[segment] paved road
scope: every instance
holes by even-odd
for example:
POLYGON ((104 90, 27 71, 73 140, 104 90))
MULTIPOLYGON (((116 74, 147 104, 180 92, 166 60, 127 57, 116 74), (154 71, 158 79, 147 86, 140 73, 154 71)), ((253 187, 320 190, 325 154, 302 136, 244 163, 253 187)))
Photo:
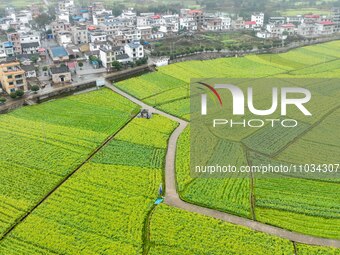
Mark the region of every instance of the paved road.
POLYGON ((329 239, 316 237, 311 236, 289 231, 284 229, 272 226, 262 223, 233 215, 223 212, 199 206, 182 201, 177 192, 175 169, 175 161, 177 140, 179 136, 188 124, 187 122, 171 115, 158 110, 150 106, 110 84, 110 82, 106 81, 106 86, 131 101, 150 111, 167 117, 179 123, 179 125, 171 135, 168 144, 168 148, 166 156, 166 163, 165 174, 166 190, 165 203, 171 206, 179 208, 188 211, 208 216, 234 224, 250 228, 250 229, 287 239, 292 241, 311 245, 328 246, 332 246, 340 249, 340 240, 329 239))

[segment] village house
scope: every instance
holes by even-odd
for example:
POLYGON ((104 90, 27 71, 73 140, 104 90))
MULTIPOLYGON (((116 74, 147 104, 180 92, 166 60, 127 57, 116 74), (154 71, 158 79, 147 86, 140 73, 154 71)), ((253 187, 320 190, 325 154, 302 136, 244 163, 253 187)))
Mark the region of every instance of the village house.
POLYGON ((198 29, 199 29, 203 26, 205 18, 204 13, 202 10, 197 10, 185 9, 181 9, 180 12, 180 16, 183 18, 188 18, 196 22, 198 29))
POLYGON ((39 53, 39 50, 40 46, 38 42, 33 42, 29 43, 22 43, 21 46, 23 55, 24 54, 32 54, 39 53))
POLYGON ((218 31, 229 30, 231 26, 231 19, 228 17, 206 17, 204 23, 203 27, 205 30, 212 31, 218 31))
POLYGON ((327 20, 329 21, 323 21, 316 23, 316 34, 321 36, 325 35, 329 35, 334 33, 335 29, 335 23, 331 21, 327 20))
POLYGON ((77 45, 80 44, 85 44, 89 42, 88 37, 88 31, 86 25, 81 25, 83 26, 75 26, 71 27, 72 39, 73 44, 77 45))
POLYGON ((129 43, 124 46, 124 52, 134 61, 140 59, 144 57, 144 50, 143 45, 141 45, 139 41, 134 41, 130 43, 129 43))
POLYGON ((254 29, 258 26, 257 25, 256 21, 245 21, 244 24, 244 28, 247 29, 254 29))
POLYGON ((52 67, 51 66, 50 71, 52 78, 52 82, 55 84, 66 83, 71 82, 71 73, 68 67, 64 65, 63 65, 59 67, 52 67))
POLYGON ((283 24, 286 22, 286 18, 284 17, 269 17, 268 22, 268 24, 282 25, 283 24))
POLYGON ((332 21, 333 21, 335 25, 334 29, 335 31, 333 32, 340 32, 340 7, 336 8, 332 8, 331 13, 332 13, 331 15, 332 21))
POLYGON ((243 18, 242 17, 238 17, 236 20, 232 20, 232 29, 236 30, 240 30, 245 28, 245 22, 243 18))
POLYGON ((52 59, 55 63, 67 61, 69 60, 69 55, 65 48, 62 46, 55 46, 57 47, 52 47, 49 49, 49 53, 52 59))
POLYGON ((2 60, 6 60, 7 56, 8 57, 14 56, 13 44, 6 39, 8 38, 0 37, 0 61, 2 60))
POLYGON ((299 25, 297 29, 297 34, 301 36, 308 37, 312 37, 316 35, 316 26, 315 24, 303 23, 299 25))
POLYGON ((19 33, 17 32, 13 32, 15 33, 10 33, 6 34, 8 35, 8 41, 10 41, 11 42, 13 46, 13 50, 15 54, 21 54, 22 52, 20 37, 19 33))
POLYGON ((140 27, 136 28, 140 31, 141 37, 141 39, 146 40, 150 40, 152 37, 152 28, 151 26, 147 26, 145 27, 140 27))
POLYGON ((259 27, 263 27, 264 23, 264 13, 255 13, 251 15, 251 21, 254 22, 255 22, 256 26, 259 27))
POLYGON ((55 38, 58 33, 61 32, 69 32, 71 31, 71 27, 70 23, 62 21, 57 21, 59 22, 53 22, 50 24, 52 32, 53 38, 55 38))
POLYGON ((25 77, 28 78, 36 78, 37 76, 37 75, 34 65, 23 65, 21 66, 22 68, 25 72, 25 77))
POLYGON ((107 44, 105 45, 103 45, 99 50, 99 57, 102 62, 102 65, 106 68, 111 68, 113 62, 118 60, 117 59, 116 57, 119 55, 124 54, 123 49, 120 47, 112 47, 111 45, 107 44))
POLYGON ((16 91, 16 90, 20 90, 27 91, 27 83, 25 75, 25 71, 20 67, 20 65, 19 61, 13 60, 15 61, 8 61, 0 62, 0 84, 1 88, 9 94, 16 91))
POLYGON ((90 31, 88 32, 89 42, 105 42, 107 41, 107 37, 106 33, 105 33, 102 31, 90 31))

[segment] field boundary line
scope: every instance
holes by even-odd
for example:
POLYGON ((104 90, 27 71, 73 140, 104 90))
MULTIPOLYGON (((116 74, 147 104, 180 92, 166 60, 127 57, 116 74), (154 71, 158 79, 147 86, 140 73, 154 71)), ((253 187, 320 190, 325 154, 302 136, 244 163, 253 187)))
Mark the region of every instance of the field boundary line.
POLYGON ((143 234, 142 238, 143 242, 142 253, 143 255, 147 255, 149 252, 151 246, 150 239, 150 226, 151 218, 153 214, 156 207, 156 206, 154 203, 148 212, 147 216, 145 219, 143 229, 143 234))
POLYGON ((100 145, 91 152, 85 160, 78 165, 75 169, 65 176, 66 177, 59 182, 58 182, 56 186, 51 190, 29 210, 14 222, 14 224, 9 227, 2 235, 0 238, 0 242, 3 240, 20 224, 38 207, 46 200, 59 188, 70 178, 83 166, 90 160, 94 157, 94 155, 106 145, 123 129, 138 115, 136 114, 135 114, 122 126, 116 131, 105 139, 100 145))
POLYGON ((295 240, 294 242, 293 240, 292 243, 294 250, 294 255, 298 255, 296 244, 295 240))

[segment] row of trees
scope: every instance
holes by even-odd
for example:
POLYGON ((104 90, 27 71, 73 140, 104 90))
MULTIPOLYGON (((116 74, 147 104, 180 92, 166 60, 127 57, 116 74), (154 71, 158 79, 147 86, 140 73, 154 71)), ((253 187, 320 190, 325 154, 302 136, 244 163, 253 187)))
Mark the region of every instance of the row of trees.
MULTIPOLYGON (((129 67, 131 67, 143 65, 147 63, 148 58, 146 57, 139 59, 134 62, 131 62, 125 65, 125 67, 131 66, 129 67)), ((117 61, 113 61, 115 62, 112 62, 112 68, 113 68, 118 71, 122 69, 124 66, 124 65, 117 61)))

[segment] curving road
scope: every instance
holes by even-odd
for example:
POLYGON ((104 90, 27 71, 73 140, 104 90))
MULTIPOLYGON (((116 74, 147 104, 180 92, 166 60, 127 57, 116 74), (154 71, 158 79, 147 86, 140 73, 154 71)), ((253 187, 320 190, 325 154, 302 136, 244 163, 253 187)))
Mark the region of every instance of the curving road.
POLYGON ((154 108, 148 105, 134 97, 126 93, 114 86, 107 80, 105 86, 145 109, 147 109, 151 112, 159 114, 179 123, 179 125, 172 134, 169 139, 166 157, 165 176, 166 188, 165 203, 171 206, 192 212, 208 216, 228 222, 237 225, 243 226, 258 231, 290 240, 296 242, 310 245, 329 246, 340 248, 340 240, 321 238, 312 236, 290 231, 248 219, 223 212, 191 204, 181 200, 177 192, 175 169, 175 162, 177 141, 179 136, 188 124, 188 122, 154 108))

